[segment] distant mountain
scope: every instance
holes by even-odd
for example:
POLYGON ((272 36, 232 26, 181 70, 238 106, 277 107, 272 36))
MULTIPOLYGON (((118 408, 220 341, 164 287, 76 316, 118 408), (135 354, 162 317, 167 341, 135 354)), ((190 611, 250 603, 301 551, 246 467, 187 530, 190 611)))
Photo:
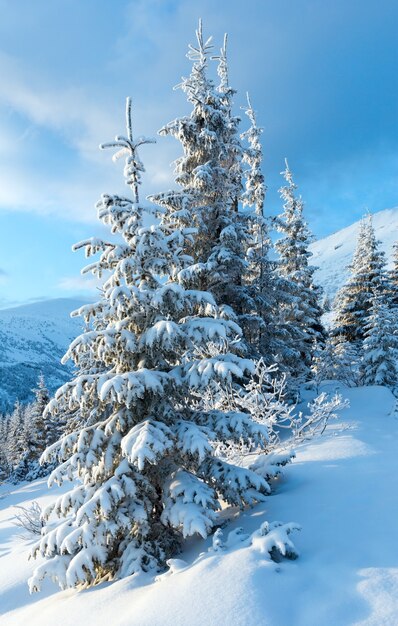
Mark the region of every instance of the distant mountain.
MULTIPOLYGON (((311 246, 312 256, 311 263, 319 268, 316 273, 315 279, 323 288, 326 295, 332 300, 338 290, 345 282, 349 273, 347 267, 351 262, 355 249, 359 230, 360 220, 353 224, 329 236, 315 242, 311 246)), ((385 252, 388 268, 392 265, 393 244, 398 240, 398 207, 377 212, 372 216, 377 239, 381 240, 381 249, 385 252)))
POLYGON ((84 302, 72 299, 55 299, 7 309, 0 310, 0 411, 9 410, 17 398, 24 402, 32 397, 31 391, 36 385, 39 374, 43 373, 48 387, 52 392, 70 377, 71 365, 61 365, 60 361, 72 339, 80 333, 82 328, 82 318, 71 318, 70 313, 81 306, 84 302))

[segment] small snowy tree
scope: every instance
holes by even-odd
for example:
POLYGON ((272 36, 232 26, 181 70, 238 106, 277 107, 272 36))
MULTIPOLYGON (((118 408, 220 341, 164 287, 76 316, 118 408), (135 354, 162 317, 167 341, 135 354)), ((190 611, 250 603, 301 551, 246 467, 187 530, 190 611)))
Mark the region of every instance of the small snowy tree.
POLYGON ((332 338, 334 358, 335 360, 335 374, 334 378, 343 382, 350 387, 362 385, 362 377, 361 366, 363 353, 362 344, 355 343, 351 343, 345 339, 343 335, 338 335, 332 338))
POLYGON ((10 469, 12 479, 15 483, 23 480, 26 474, 27 468, 26 464, 24 460, 26 456, 28 448, 28 444, 29 430, 26 418, 27 414, 26 407, 16 400, 14 409, 9 418, 7 443, 6 448, 6 456, 8 465, 10 469))
POLYGON ((25 461, 27 465, 27 479, 32 480, 40 476, 44 476, 49 473, 50 469, 47 465, 40 466, 39 459, 46 448, 57 440, 61 434, 61 430, 58 424, 54 423, 48 414, 45 415, 45 410, 50 398, 48 390, 46 386, 43 374, 39 374, 37 386, 33 391, 35 395, 35 399, 27 408, 27 421, 29 429, 29 433, 28 448, 25 461))
POLYGON ((387 279, 385 268, 384 254, 379 249, 379 243, 376 239, 371 216, 370 214, 361 220, 357 244, 352 263, 349 267, 351 274, 348 280, 338 293, 335 300, 335 320, 333 333, 342 337, 350 343, 357 343, 359 349, 365 336, 365 321, 369 311, 373 294, 383 294, 387 288, 387 279))
POLYGON ((397 387, 398 379, 398 371, 397 367, 398 353, 398 329, 395 308, 390 307, 385 300, 385 295, 374 295, 371 301, 371 307, 366 321, 362 368, 363 372, 363 384, 368 385, 384 385, 393 388, 397 387))
POLYGON ((9 460, 8 458, 7 449, 9 434, 8 436, 9 428, 9 416, 3 414, 0 418, 0 481, 6 479, 10 472, 9 460))
POLYGON ((39 460, 45 448, 57 439, 60 433, 59 429, 53 429, 49 420, 44 420, 44 412, 49 399, 49 394, 45 384, 43 375, 39 375, 37 388, 33 390, 35 395, 35 401, 26 405, 17 404, 9 420, 9 426, 5 440, 5 450, 8 450, 10 474, 13 481, 18 482, 22 480, 32 480, 49 473, 49 467, 39 465, 39 460))
POLYGON ((131 103, 127 101, 127 135, 102 146, 118 148, 115 158, 126 156, 125 178, 132 191, 133 198, 103 195, 97 206, 99 217, 118 236, 111 242, 93 238, 77 244, 74 249, 85 247, 87 256, 100 252, 100 258, 85 269, 96 274, 108 273, 101 300, 77 311, 86 319, 88 329, 73 341, 65 357, 74 360, 78 373, 75 378, 60 388, 46 410, 55 417, 74 412, 79 428, 51 446, 42 457, 46 463, 55 456, 60 463, 49 478, 50 485, 76 476, 80 481, 44 511, 45 526, 42 537, 32 551, 33 556, 40 554, 46 559, 35 571, 29 583, 32 591, 40 588, 40 581, 46 576, 54 578, 62 588, 96 583, 116 577, 164 567, 166 561, 178 551, 182 538, 197 533, 204 537, 212 531, 221 499, 229 504, 242 507, 263 499, 269 488, 266 480, 253 471, 235 466, 216 456, 217 443, 226 440, 249 440, 261 449, 267 445, 267 429, 243 411, 238 419, 222 409, 207 411, 195 404, 198 394, 217 384, 238 385, 243 376, 254 369, 253 362, 240 356, 240 330, 234 321, 228 320, 209 292, 184 288, 181 273, 193 261, 184 251, 193 233, 191 228, 178 228, 163 218, 158 208, 143 208, 137 195, 143 167, 136 149, 148 141, 143 137, 134 141, 131 122, 131 103), (159 225, 144 226, 147 213, 162 218, 159 225))
POLYGON ((333 345, 328 337, 323 345, 321 345, 315 340, 314 346, 311 367, 311 377, 315 385, 317 393, 319 393, 319 389, 322 382, 328 379, 334 379, 336 374, 336 360, 333 345))

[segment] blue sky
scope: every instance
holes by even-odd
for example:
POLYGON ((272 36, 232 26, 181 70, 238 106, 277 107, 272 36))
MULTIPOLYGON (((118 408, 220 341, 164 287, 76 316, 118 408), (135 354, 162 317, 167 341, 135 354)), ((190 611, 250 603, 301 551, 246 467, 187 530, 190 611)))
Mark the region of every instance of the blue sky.
MULTIPOLYGON (((206 33, 213 34, 218 46, 225 31, 229 33, 230 79, 238 92, 235 100, 237 112, 249 90, 260 123, 264 126, 264 171, 269 187, 266 210, 270 215, 281 211, 277 190, 281 182, 279 175, 286 155, 306 204, 307 218, 316 236, 322 236, 356 221, 368 207, 372 212, 398 205, 398 48, 397 44, 398 4, 395 0, 254 0, 250 2, 206 0, 34 0, 0 0, 0 307, 48 297, 87 296, 92 285, 81 280, 80 269, 85 264, 81 254, 71 252, 71 245, 80 239, 103 232, 93 207, 102 192, 124 192, 121 168, 111 162, 109 153, 98 151, 98 144, 123 131, 125 96, 133 96, 136 133, 153 136, 164 123, 189 110, 182 92, 171 89, 191 68, 185 54, 200 15, 203 19, 206 33)), ((180 154, 177 141, 159 137, 156 145, 143 148, 141 155, 147 170, 144 193, 169 189, 174 183, 169 163, 180 154)))

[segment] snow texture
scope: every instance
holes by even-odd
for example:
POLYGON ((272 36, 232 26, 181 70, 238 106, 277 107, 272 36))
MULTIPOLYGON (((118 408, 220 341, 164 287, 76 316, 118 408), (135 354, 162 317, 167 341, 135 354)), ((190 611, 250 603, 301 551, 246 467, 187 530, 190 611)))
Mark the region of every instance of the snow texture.
MULTIPOLYGON (((49 582, 45 582, 42 594, 29 595, 26 582, 35 564, 25 558, 30 541, 18 539, 19 530, 12 523, 16 504, 28 505, 33 498, 44 507, 53 499, 43 480, 17 487, 4 484, 0 489, 0 626, 19 626, 27 622, 31 626, 75 626, 81 624, 104 626, 202 626, 205 618, 207 625, 260 626, 395 626, 398 622, 398 560, 396 522, 398 510, 398 497, 395 483, 398 470, 397 442, 398 422, 393 410, 394 398, 387 389, 378 386, 339 390, 350 400, 350 408, 345 409, 340 423, 329 425, 323 437, 304 444, 297 449, 297 461, 285 469, 277 491, 271 498, 236 518, 225 517, 218 551, 213 548, 213 537, 190 539, 180 557, 169 561, 169 570, 155 581, 149 576, 131 577, 87 591, 59 591, 49 582), (298 560, 274 562, 269 557, 270 544, 278 541, 289 526, 275 527, 280 535, 263 534, 265 528, 273 529, 272 520, 295 520, 302 528, 301 532, 288 535, 301 555, 298 560)), ((180 493, 179 480, 175 478, 174 497, 180 493)))

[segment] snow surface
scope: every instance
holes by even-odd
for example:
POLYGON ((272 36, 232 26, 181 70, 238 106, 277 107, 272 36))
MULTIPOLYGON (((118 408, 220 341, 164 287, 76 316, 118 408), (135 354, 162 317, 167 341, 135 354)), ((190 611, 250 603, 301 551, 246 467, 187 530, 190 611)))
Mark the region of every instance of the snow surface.
POLYGON ((129 578, 81 592, 71 590, 60 592, 47 581, 41 594, 29 595, 26 581, 35 564, 26 560, 30 542, 18 539, 19 530, 13 526, 13 505, 28 504, 33 498, 45 506, 53 497, 42 480, 16 487, 5 485, 0 486, 0 626, 81 626, 316 626, 396 626, 398 621, 398 492, 396 485, 398 470, 398 422, 394 398, 387 389, 379 387, 343 389, 351 404, 321 438, 302 445, 297 451, 297 459, 274 484, 275 493, 264 503, 228 522, 223 531, 225 540, 234 531, 225 549, 208 552, 213 540, 189 539, 185 552, 171 563, 173 572, 160 575, 157 580, 129 578), (262 551, 263 543, 256 541, 250 546, 244 535, 254 532, 266 520, 295 521, 303 528, 290 536, 301 554, 297 561, 270 562, 262 551))
MULTIPOLYGON (((316 272, 314 277, 315 281, 323 287, 326 294, 332 299, 338 290, 345 282, 348 276, 347 266, 351 263, 356 245, 360 222, 358 221, 348 227, 330 235, 311 244, 310 249, 313 254, 310 262, 319 268, 316 272)), ((381 249, 385 252, 389 269, 392 264, 392 252, 393 245, 398 239, 398 207, 387 209, 373 214, 373 224, 375 229, 376 239, 381 240, 381 249)))

